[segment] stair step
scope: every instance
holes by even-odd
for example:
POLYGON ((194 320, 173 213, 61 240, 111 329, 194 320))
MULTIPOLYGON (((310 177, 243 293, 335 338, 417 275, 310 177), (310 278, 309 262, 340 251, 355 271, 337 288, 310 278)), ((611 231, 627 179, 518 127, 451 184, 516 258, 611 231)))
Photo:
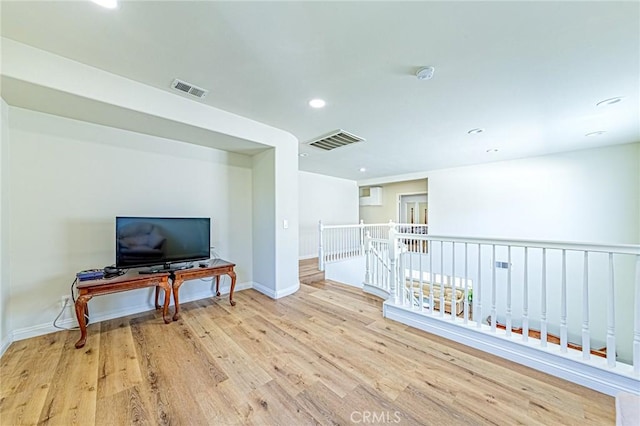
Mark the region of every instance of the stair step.
POLYGON ((310 284, 316 282, 325 280, 325 273, 318 270, 318 258, 313 258, 311 259, 305 259, 299 261, 299 278, 300 282, 306 284, 310 284))
POLYGON ((326 278, 324 272, 318 271, 317 273, 310 275, 300 276, 299 278, 300 282, 306 284, 310 284, 315 282, 322 281, 326 278))

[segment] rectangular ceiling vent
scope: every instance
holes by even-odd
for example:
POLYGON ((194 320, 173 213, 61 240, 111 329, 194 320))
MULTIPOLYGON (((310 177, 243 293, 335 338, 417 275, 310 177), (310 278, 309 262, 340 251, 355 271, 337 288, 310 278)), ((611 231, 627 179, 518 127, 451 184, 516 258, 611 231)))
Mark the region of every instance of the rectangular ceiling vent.
POLYGON ((198 87, 194 85, 178 79, 174 79, 171 85, 171 87, 177 90, 199 98, 203 98, 208 94, 208 90, 198 87))
POLYGON ((365 139, 352 134, 340 129, 306 143, 306 144, 328 151, 356 143, 365 141, 365 139))

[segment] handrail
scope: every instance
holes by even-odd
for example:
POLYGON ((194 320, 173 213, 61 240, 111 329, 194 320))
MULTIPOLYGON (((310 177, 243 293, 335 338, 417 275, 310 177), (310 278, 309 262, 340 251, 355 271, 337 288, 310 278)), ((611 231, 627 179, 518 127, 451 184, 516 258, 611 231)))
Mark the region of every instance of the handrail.
POLYGON ((361 223, 363 224, 349 225, 322 225, 323 229, 339 229, 350 228, 369 227, 380 226, 384 226, 388 227, 390 223, 369 224, 361 223))
POLYGON ((500 245, 516 247, 542 248, 551 249, 563 249, 575 251, 584 251, 608 253, 612 252, 621 254, 640 255, 640 245, 626 244, 602 244, 590 242, 568 242, 544 240, 514 240, 499 238, 488 238, 466 237, 426 234, 418 234, 398 233, 397 237, 401 239, 409 239, 431 241, 429 240, 460 243, 492 245, 500 245))

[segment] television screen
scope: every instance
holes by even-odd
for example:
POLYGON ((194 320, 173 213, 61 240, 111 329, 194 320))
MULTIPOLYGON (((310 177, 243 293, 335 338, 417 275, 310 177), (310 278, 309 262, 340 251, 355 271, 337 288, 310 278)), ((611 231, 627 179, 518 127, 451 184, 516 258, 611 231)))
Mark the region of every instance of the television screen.
POLYGON ((210 258, 210 218, 171 218, 149 217, 116 217, 116 268, 126 268, 159 265, 169 268, 171 263, 195 261, 210 258))

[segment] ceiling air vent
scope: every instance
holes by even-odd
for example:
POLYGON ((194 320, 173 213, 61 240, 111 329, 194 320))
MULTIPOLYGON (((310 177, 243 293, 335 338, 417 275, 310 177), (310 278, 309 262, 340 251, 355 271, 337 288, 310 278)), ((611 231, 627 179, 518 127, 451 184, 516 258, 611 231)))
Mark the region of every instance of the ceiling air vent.
POLYGON ((194 85, 178 79, 174 79, 171 85, 171 87, 177 90, 199 98, 203 98, 208 94, 208 90, 198 87, 194 85))
POLYGON ((363 142, 365 139, 352 134, 340 129, 306 143, 306 144, 328 151, 358 142, 363 142))

